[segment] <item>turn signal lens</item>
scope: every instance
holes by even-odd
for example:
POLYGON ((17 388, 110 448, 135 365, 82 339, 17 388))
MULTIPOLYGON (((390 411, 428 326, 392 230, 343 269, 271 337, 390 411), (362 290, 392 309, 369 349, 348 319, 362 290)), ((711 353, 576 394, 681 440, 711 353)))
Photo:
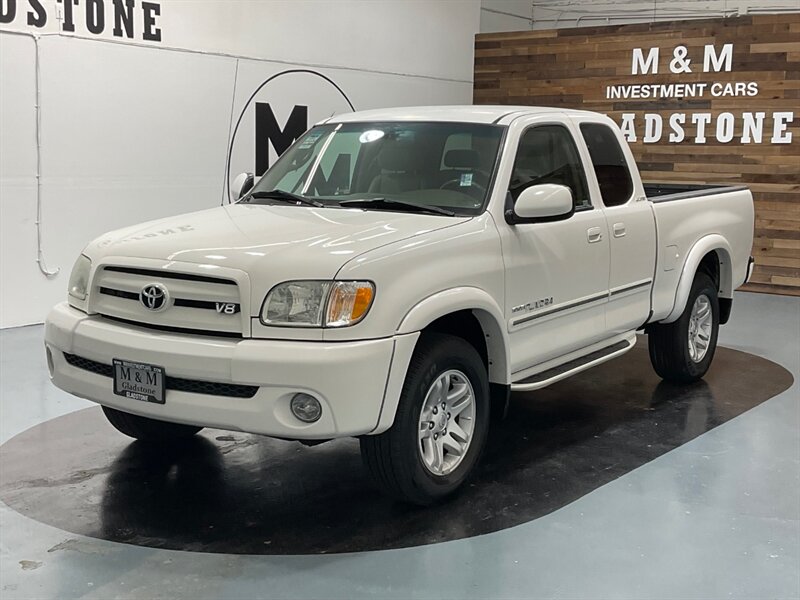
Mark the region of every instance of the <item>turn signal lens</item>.
POLYGON ((328 302, 325 326, 331 327, 341 327, 353 325, 360 321, 367 313, 373 301, 375 289, 371 282, 363 281, 334 282, 328 302))
POLYGON ((91 260, 86 256, 81 254, 76 261, 70 276, 68 287, 68 292, 70 296, 82 301, 86 299, 87 294, 89 277, 91 268, 91 260))

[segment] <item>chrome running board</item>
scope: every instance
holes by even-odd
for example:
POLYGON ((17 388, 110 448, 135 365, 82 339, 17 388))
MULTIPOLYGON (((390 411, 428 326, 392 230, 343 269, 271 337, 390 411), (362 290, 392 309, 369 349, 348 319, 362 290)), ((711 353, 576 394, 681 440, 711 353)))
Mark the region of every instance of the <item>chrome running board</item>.
POLYGON ((511 384, 511 392, 538 390, 622 355, 626 353, 636 345, 636 335, 630 338, 582 356, 550 369, 530 376, 517 382, 511 384))

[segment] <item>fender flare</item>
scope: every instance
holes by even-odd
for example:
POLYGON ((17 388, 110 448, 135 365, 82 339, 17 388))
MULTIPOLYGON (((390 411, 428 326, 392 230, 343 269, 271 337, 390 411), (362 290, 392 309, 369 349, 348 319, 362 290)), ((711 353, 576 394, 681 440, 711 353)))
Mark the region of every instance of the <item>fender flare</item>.
POLYGON ((482 289, 474 287, 457 287, 438 292, 424 299, 411 308, 400 321, 396 331, 397 335, 418 332, 437 319, 451 313, 464 310, 470 310, 478 320, 486 337, 487 351, 489 358, 489 380, 494 383, 511 384, 510 371, 509 342, 503 312, 492 296, 482 289))
POLYGON ((725 298, 732 294, 732 283, 731 264, 732 250, 727 240, 719 234, 711 234, 697 241, 687 255, 677 287, 673 308, 669 315, 660 322, 665 323, 672 323, 679 318, 685 309, 694 279, 701 261, 710 252, 717 251, 720 261, 720 291, 725 298))

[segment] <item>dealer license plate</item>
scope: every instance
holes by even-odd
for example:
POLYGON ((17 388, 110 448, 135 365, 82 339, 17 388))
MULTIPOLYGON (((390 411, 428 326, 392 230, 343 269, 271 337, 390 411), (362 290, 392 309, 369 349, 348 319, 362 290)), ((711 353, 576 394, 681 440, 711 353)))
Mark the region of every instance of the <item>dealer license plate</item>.
POLYGON ((136 400, 165 404, 165 373, 163 367, 118 359, 113 359, 114 373, 114 394, 136 400))

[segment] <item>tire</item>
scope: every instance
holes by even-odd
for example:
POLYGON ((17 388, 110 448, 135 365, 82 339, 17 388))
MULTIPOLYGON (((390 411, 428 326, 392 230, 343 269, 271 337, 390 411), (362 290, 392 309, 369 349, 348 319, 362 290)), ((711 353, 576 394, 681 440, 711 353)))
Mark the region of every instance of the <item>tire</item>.
POLYGON ((130 437, 144 441, 155 441, 164 442, 189 438, 201 431, 202 427, 166 422, 123 412, 106 406, 101 407, 108 421, 120 432, 130 437))
POLYGON ((678 320, 672 323, 655 325, 648 330, 649 352, 652 364, 657 374, 664 380, 679 383, 691 383, 699 380, 707 373, 715 353, 719 330, 720 312, 717 288, 711 277, 703 272, 699 272, 696 276, 691 289, 685 310, 678 320), (701 298, 707 299, 707 308, 711 311, 710 330, 707 334, 707 345, 702 355, 693 351, 690 342, 697 325, 693 321, 693 314, 698 302, 702 302, 701 298))
POLYGON ((420 505, 429 505, 455 492, 467 479, 481 456, 487 437, 490 414, 490 400, 488 378, 485 365, 474 347, 461 338, 437 333, 423 333, 411 359, 392 428, 381 434, 362 437, 360 441, 362 458, 367 470, 383 493, 402 501, 420 505), (465 445, 461 435, 470 438, 461 455, 447 448, 465 445), (450 393, 449 399, 437 395, 438 390, 444 389, 445 381, 450 393), (426 463, 427 459, 438 463, 440 472, 426 463), (464 399, 472 393, 471 407, 464 399), (441 449, 437 454, 435 436, 441 449), (442 410, 442 399, 448 408, 442 410), (422 429, 426 423, 430 430, 422 429))

